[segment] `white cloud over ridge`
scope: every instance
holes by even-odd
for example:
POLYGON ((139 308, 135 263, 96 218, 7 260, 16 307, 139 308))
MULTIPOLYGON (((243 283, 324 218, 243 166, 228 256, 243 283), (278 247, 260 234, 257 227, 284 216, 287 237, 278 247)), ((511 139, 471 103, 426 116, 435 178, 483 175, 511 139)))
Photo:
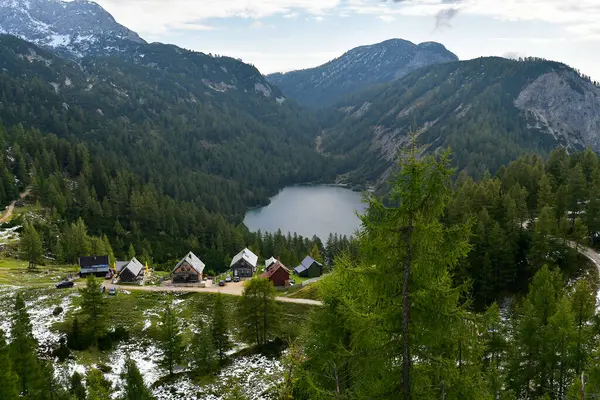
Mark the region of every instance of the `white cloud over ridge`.
POLYGON ((485 16, 503 20, 518 21, 543 21, 563 26, 574 37, 581 39, 600 39, 600 29, 596 23, 600 18, 600 0, 183 0, 96 0, 115 16, 119 22, 144 35, 155 35, 178 29, 205 30, 211 27, 209 20, 234 17, 257 19, 275 16, 295 16, 302 12, 314 16, 331 15, 372 15, 383 21, 392 21, 395 15, 430 16, 434 27, 437 16, 452 10, 463 15, 485 16))

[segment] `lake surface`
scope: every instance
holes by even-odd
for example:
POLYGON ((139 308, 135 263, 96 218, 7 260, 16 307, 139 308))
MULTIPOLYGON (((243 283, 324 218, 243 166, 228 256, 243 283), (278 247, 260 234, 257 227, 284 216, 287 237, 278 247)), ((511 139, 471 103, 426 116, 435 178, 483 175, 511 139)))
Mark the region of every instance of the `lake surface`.
POLYGON ((344 235, 352 235, 358 228, 361 222, 354 212, 362 212, 366 206, 361 202, 362 194, 342 187, 323 185, 312 185, 310 186, 296 186, 286 187, 273 198, 268 206, 248 211, 244 220, 245 225, 252 231, 275 232, 279 229, 285 234, 289 232, 308 237, 315 235, 326 241, 330 233, 336 233, 344 235))

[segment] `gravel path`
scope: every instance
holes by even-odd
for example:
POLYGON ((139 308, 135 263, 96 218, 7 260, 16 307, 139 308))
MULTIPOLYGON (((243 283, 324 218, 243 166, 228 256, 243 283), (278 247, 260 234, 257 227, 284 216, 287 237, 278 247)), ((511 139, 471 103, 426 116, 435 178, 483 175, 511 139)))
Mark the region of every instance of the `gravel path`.
MULTIPOLYGON (((223 287, 219 287, 217 284, 207 288, 178 286, 150 286, 122 285, 114 284, 107 282, 103 285, 109 290, 112 286, 120 290, 137 291, 160 292, 198 292, 215 293, 219 292, 225 294, 241 296, 243 291, 243 282, 233 283, 235 282, 228 283, 223 287)), ((276 301, 292 303, 314 305, 322 305, 321 301, 306 299, 280 297, 276 297, 276 301)), ((76 286, 83 286, 84 282, 79 282, 76 286)))

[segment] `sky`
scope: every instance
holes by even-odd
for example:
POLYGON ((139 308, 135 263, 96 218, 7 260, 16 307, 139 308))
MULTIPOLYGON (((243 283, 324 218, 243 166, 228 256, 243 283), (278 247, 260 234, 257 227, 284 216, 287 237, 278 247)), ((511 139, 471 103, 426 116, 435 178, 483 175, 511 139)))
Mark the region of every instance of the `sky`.
POLYGON ((485 56, 501 56, 505 57, 536 56, 563 62, 600 81, 600 11, 600 0, 128 0, 95 0, 122 24, 135 31, 146 40, 174 44, 188 49, 238 58, 254 65, 264 74, 314 67, 322 64, 357 46, 377 43, 394 37, 415 42, 434 41, 442 43, 462 60, 485 56))

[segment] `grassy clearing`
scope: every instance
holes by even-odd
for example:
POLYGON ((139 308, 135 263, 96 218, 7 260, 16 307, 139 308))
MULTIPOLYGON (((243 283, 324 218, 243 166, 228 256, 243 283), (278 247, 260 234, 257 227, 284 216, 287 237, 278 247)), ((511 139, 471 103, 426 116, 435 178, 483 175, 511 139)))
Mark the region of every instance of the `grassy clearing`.
POLYGON ((284 297, 294 298, 316 300, 322 300, 319 291, 319 286, 318 282, 314 282, 305 286, 295 286, 287 291, 284 297))
POLYGON ((63 265, 55 265, 37 266, 32 272, 28 268, 28 263, 20 260, 4 258, 0 260, 0 284, 20 286, 41 285, 50 284, 58 282, 70 273, 75 275, 79 270, 77 266, 63 265))

